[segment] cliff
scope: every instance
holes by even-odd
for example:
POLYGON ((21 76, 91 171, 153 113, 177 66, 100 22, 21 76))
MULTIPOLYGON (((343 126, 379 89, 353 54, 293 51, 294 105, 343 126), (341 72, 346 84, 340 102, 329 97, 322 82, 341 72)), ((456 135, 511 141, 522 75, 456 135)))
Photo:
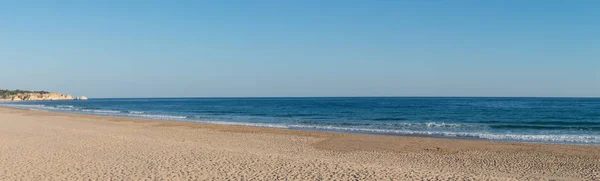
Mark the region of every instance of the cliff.
POLYGON ((23 93, 12 95, 7 95, 4 99, 12 101, 33 101, 52 100, 73 100, 73 98, 71 95, 65 94, 54 93, 50 92, 51 93, 23 93))
POLYGON ((0 90, 0 100, 7 101, 35 101, 56 100, 71 100, 75 99, 71 95, 51 92, 41 91, 28 91, 16 90, 12 91, 6 90, 0 90))

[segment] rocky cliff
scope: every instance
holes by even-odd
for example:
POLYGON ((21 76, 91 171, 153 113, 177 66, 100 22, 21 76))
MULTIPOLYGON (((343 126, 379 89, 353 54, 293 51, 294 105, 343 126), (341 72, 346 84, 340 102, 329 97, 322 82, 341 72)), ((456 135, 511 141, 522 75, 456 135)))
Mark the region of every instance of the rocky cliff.
POLYGON ((49 92, 45 92, 41 93, 37 92, 35 93, 21 93, 9 95, 5 95, 1 97, 0 98, 5 100, 12 101, 34 101, 53 100, 73 100, 72 96, 68 94, 64 94, 49 92))
POLYGON ((75 100, 87 100, 89 99, 85 96, 80 96, 82 97, 76 97, 75 100))

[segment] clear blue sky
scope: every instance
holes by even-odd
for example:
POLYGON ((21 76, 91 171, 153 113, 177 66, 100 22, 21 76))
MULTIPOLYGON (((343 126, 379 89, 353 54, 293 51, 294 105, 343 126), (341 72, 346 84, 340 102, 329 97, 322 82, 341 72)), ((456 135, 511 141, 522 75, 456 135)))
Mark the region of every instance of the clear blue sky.
POLYGON ((104 1, 0 1, 0 88, 56 91, 93 97, 147 97, 280 96, 578 96, 600 96, 600 1, 495 1, 437 0, 293 1, 170 1, 104 1))

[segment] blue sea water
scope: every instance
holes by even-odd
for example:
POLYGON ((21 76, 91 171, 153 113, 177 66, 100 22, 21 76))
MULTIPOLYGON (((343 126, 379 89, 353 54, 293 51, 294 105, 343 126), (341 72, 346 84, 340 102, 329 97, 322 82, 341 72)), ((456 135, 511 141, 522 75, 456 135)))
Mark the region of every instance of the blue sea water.
POLYGON ((324 131, 398 135, 428 136, 453 138, 484 139, 494 141, 540 142, 548 143, 600 145, 600 98, 452 98, 394 97, 378 98, 367 98, 179 98, 93 99, 86 101, 55 101, 3 103, 2 105, 29 109, 73 113, 129 117, 150 119, 252 126, 324 131))

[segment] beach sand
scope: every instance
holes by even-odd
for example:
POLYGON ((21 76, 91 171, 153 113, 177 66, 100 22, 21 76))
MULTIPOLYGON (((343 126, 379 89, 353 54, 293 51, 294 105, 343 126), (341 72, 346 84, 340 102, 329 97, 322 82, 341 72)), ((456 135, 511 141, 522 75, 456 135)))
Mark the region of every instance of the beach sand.
POLYGON ((265 128, 147 120, 55 113, 5 108, 0 108, 0 180, 101 180, 114 179, 137 180, 274 180, 278 179, 297 180, 464 180, 600 180, 600 146, 586 146, 515 143, 504 143, 470 140, 458 140, 331 133, 265 128))

